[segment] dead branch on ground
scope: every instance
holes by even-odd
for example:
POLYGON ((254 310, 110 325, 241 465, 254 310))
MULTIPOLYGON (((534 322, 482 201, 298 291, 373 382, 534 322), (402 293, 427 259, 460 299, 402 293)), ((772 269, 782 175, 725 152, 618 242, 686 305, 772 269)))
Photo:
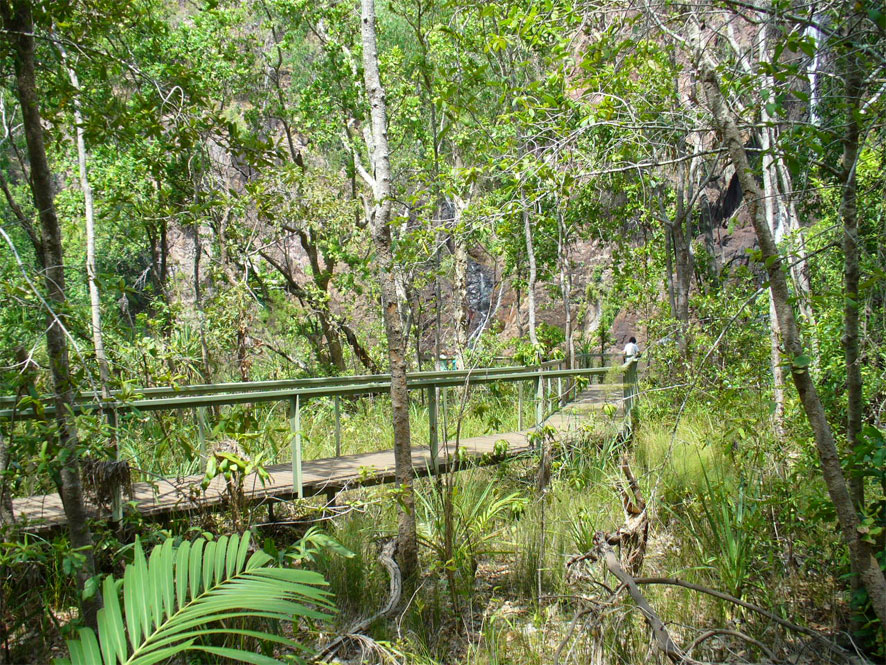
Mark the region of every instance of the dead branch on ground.
POLYGON ((401 572, 394 558, 397 540, 393 539, 385 543, 379 556, 379 560, 388 572, 389 578, 389 596, 385 605, 380 611, 369 617, 359 620, 350 626, 343 634, 336 637, 321 650, 314 659, 315 662, 328 662, 347 641, 352 640, 364 645, 374 641, 361 634, 375 621, 390 614, 399 603, 402 593, 402 579, 401 572))
POLYGON ((597 629, 605 615, 615 607, 619 595, 626 589, 643 616, 653 633, 655 647, 673 663, 697 663, 691 656, 694 650, 709 639, 719 636, 731 636, 755 647, 774 663, 778 661, 773 650, 753 637, 737 630, 723 628, 704 631, 684 650, 680 649, 671 637, 664 622, 648 602, 640 589, 642 585, 658 584, 681 587, 715 597, 758 614, 789 630, 812 638, 848 662, 854 662, 853 654, 833 643, 820 633, 784 619, 764 608, 719 591, 675 578, 660 577, 636 578, 642 565, 648 534, 648 519, 647 506, 626 457, 622 457, 621 467, 627 483, 620 487, 626 522, 613 532, 598 531, 595 535, 593 548, 588 552, 571 557, 567 562, 567 579, 593 582, 601 586, 606 586, 576 572, 575 567, 582 562, 602 561, 608 571, 620 581, 615 590, 605 587, 609 596, 592 607, 579 608, 554 656, 554 665, 559 665, 561 653, 572 638, 581 619, 590 615, 582 630, 591 631, 597 629), (624 566, 614 550, 617 545, 626 561, 624 566))

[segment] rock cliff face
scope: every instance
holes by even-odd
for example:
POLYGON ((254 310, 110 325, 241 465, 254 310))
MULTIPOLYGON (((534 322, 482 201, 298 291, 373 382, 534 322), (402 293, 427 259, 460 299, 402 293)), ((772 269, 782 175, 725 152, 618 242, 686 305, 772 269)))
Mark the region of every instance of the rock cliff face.
MULTIPOLYGON (((609 248, 598 243, 581 241, 572 248, 571 280, 573 297, 572 314, 575 341, 588 340, 597 349, 601 335, 598 329, 602 322, 603 295, 611 286, 612 277, 610 266, 612 254, 609 248)), ((500 335, 505 339, 517 338, 526 334, 527 307, 525 293, 517 294, 508 280, 501 284, 494 282, 495 271, 489 266, 472 260, 469 269, 469 300, 472 311, 473 332, 490 312, 501 327, 500 335)), ((756 247, 756 236, 739 210, 737 215, 717 222, 706 228, 698 228, 693 245, 696 250, 709 253, 709 264, 727 279, 730 272, 749 261, 749 251, 756 247)), ((648 342, 641 321, 654 313, 623 309, 616 314, 603 337, 606 351, 620 350, 631 336, 637 337, 642 346, 648 342)), ((538 321, 564 328, 566 318, 558 281, 554 279, 538 286, 536 296, 538 321)), ((660 307, 668 307, 666 285, 663 281, 660 287, 660 307)))

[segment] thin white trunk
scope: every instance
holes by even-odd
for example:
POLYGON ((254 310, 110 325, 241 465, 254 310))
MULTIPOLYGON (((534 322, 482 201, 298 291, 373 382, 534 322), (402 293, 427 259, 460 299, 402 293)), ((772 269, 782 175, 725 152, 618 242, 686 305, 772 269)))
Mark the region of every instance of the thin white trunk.
MULTIPOLYGON (((773 156, 773 141, 772 128, 768 125, 772 119, 764 104, 760 112, 763 127, 760 131, 760 146, 763 150, 763 209, 769 231, 777 245, 781 240, 784 234, 781 211, 781 199, 777 186, 778 179, 773 156)), ((770 289, 769 296, 769 357, 772 368, 772 398, 775 403, 775 411, 773 415, 776 435, 783 440, 785 436, 785 375, 781 354, 781 335, 775 310, 775 303, 770 289)), ((760 41, 759 56, 762 62, 767 54, 767 41, 763 27, 764 34, 760 41)), ((771 77, 767 76, 763 78, 768 91, 773 92, 771 77)))
POLYGON ((92 337, 99 373, 103 399, 110 398, 110 371, 103 341, 99 288, 97 279, 96 260, 94 204, 92 189, 88 179, 87 162, 87 153, 85 144, 82 113, 79 99, 80 89, 78 77, 74 68, 67 63, 67 54, 59 41, 58 46, 70 80, 75 92, 74 109, 80 185, 84 196, 87 258, 86 259, 86 269, 90 302, 92 337))
POLYGON ((368 222, 371 230, 378 268, 391 378, 391 395, 396 479, 400 487, 398 526, 398 559, 406 586, 413 584, 418 565, 418 558, 409 417, 409 403, 406 368, 405 345, 394 276, 395 266, 390 225, 392 205, 392 186, 385 92, 380 77, 374 0, 361 0, 361 34, 363 50, 364 82, 370 109, 370 126, 366 132, 367 146, 371 158, 373 199, 368 222))
MULTIPOLYGON (((818 27, 814 25, 809 25, 805 31, 804 36, 813 38, 816 42, 816 47, 814 51, 814 55, 807 66, 807 75, 810 87, 810 102, 809 106, 810 118, 810 123, 816 127, 820 125, 821 119, 818 112, 819 98, 818 70, 820 66, 820 46, 822 42, 822 34, 818 27)), ((813 23, 818 23, 819 17, 817 16, 813 16, 813 23)))
MULTIPOLYGON (((761 111, 763 128, 760 133, 762 153, 763 208, 767 225, 776 243, 780 242, 782 235, 782 226, 779 221, 777 206, 778 193, 775 186, 776 177, 774 160, 772 154, 771 130, 767 125, 771 118, 765 108, 761 111)), ((785 375, 780 347, 780 332, 771 290, 769 296, 770 326, 770 358, 773 381, 773 397, 775 408, 773 415, 776 434, 782 440, 785 435, 785 375)), ((761 57, 765 50, 765 44, 761 43, 761 57)))
POLYGON ((523 205, 523 217, 525 242, 529 271, 527 290, 528 322, 530 340, 534 347, 538 348, 538 340, 536 330, 536 312, 535 289, 537 278, 537 265, 534 251, 531 218, 528 208, 524 198, 523 205))

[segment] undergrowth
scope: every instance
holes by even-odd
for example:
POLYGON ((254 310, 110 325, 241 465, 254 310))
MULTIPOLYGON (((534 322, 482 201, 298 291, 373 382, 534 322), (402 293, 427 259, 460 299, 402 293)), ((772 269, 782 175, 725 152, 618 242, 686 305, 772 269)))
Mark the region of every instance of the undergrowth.
MULTIPOLYGON (((366 662, 515 664, 549 663, 560 648, 560 662, 640 663, 656 660, 642 615, 628 602, 604 604, 615 583, 597 564, 585 563, 568 575, 566 561, 593 548, 595 533, 615 531, 625 520, 621 499, 622 460, 630 459, 650 512, 650 537, 642 572, 644 577, 677 577, 739 597, 799 623, 844 626, 845 598, 840 549, 827 514, 816 520, 799 520, 821 488, 812 479, 799 487, 785 447, 772 439, 763 406, 733 419, 705 408, 688 408, 679 420, 641 417, 631 444, 615 435, 621 420, 601 414, 591 418, 569 438, 547 442, 552 452, 550 482, 542 494, 537 487, 539 456, 532 454, 491 467, 466 467, 452 478, 454 550, 446 555, 443 507, 446 484, 435 478, 416 480, 422 573, 415 593, 392 619, 376 621, 366 632, 373 647, 363 652, 366 662), (608 610, 582 614, 597 603, 608 610)), ((341 547, 326 549, 302 564, 324 575, 338 610, 333 634, 384 606, 389 580, 378 559, 381 544, 397 533, 397 496, 393 487, 355 488, 340 495, 334 510, 313 499, 275 507, 275 521, 269 521, 263 507, 251 507, 242 519, 269 552, 286 552, 312 523, 341 547)), ((49 543, 35 538, 3 551, 5 616, 23 619, 7 633, 15 648, 46 648, 72 628, 67 619, 76 601, 70 575, 75 563, 63 537, 49 543)), ((795 638, 749 610, 678 587, 647 585, 642 590, 680 645, 688 645, 706 629, 736 627, 784 656, 803 648, 795 638)), ((120 574, 132 533, 141 532, 147 545, 175 534, 223 533, 230 527, 224 514, 177 518, 152 537, 146 525, 135 521, 127 532, 99 531, 99 567, 120 574)), ((390 404, 383 398, 342 405, 343 453, 384 447, 390 404)), ((515 427, 513 391, 484 396, 486 406, 465 414, 462 436, 515 427)), ((304 413, 306 458, 332 454, 332 402, 316 401, 304 413)), ((262 423, 258 436, 237 438, 246 451, 267 450, 277 439, 288 442, 276 451, 281 462, 289 449, 284 413, 265 407, 252 409, 250 417, 262 423)), ((726 638, 708 641, 692 655, 704 661, 765 658, 759 649, 726 638)), ((158 450, 139 443, 137 455, 155 468, 174 467, 174 441, 192 441, 197 423, 185 421, 183 430, 163 441, 158 450)), ((415 444, 422 445, 424 407, 416 402, 411 411, 415 444)), ((234 423, 235 416, 213 415, 217 423, 234 423)), ((126 444, 136 451, 134 427, 126 444)))

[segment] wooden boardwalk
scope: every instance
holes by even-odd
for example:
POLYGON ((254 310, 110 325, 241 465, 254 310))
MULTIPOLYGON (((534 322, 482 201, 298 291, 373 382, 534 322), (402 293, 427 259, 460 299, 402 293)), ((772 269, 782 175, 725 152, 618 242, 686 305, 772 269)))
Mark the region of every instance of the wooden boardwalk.
MULTIPOLYGON (((193 511, 210 510, 224 505, 228 501, 223 477, 216 476, 204 492, 201 487, 204 476, 200 474, 134 484, 131 500, 143 516, 156 519, 193 511)), ((303 492, 305 496, 333 493, 358 486, 391 482, 394 478, 394 457, 392 449, 361 454, 305 461, 303 465, 303 492)), ((621 385, 590 385, 577 399, 549 417, 544 423, 564 434, 575 432, 590 412, 597 411, 606 403, 614 404, 622 412, 622 390, 621 385)), ((460 445, 468 459, 477 464, 495 464, 527 453, 530 448, 528 435, 532 430, 461 439, 460 445), (496 444, 501 441, 507 442, 506 453, 494 458, 496 444)), ((17 499, 13 503, 16 517, 26 530, 34 532, 50 530, 66 525, 66 520, 60 499, 57 493, 17 499)), ((244 479, 244 492, 252 505, 295 498, 291 463, 265 467, 271 478, 263 484, 254 473, 244 479)), ((412 451, 413 463, 417 474, 427 475, 431 464, 430 449, 415 446, 412 451)), ((438 468, 445 471, 454 460, 454 440, 440 446, 438 468)), ((94 506, 89 506, 93 516, 106 519, 110 515, 94 506)))

